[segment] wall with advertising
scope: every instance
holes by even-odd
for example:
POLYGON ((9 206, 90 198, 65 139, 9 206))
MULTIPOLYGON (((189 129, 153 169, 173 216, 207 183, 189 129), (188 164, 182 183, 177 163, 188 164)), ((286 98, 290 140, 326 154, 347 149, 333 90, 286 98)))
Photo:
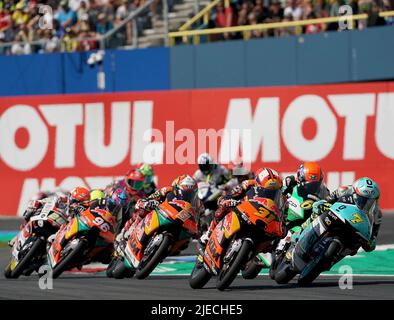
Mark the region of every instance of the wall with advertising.
POLYGON ((91 94, 0 97, 0 193, 7 196, 7 201, 0 201, 0 213, 6 215, 21 214, 29 198, 37 191, 58 188, 68 189, 77 185, 86 185, 90 187, 103 187, 115 177, 121 176, 133 165, 146 161, 153 163, 160 187, 170 183, 175 176, 184 173, 193 174, 196 168, 196 159, 199 153, 208 151, 219 161, 226 164, 237 158, 241 154, 246 162, 250 162, 253 170, 263 166, 269 166, 276 169, 284 175, 295 171, 302 160, 320 161, 325 173, 325 180, 330 189, 349 183, 362 176, 369 176, 376 179, 382 190, 381 206, 386 209, 394 209, 394 199, 390 192, 394 178, 394 82, 377 82, 373 83, 330 85, 192 90, 157 91, 91 94))
POLYGON ((337 83, 394 79, 394 63, 393 59, 394 45, 394 27, 388 26, 348 32, 331 32, 320 34, 292 37, 211 43, 194 46, 177 46, 170 48, 156 48, 133 50, 107 50, 103 65, 106 81, 105 89, 100 91, 97 86, 97 75, 98 67, 91 68, 87 63, 90 52, 20 56, 0 56, 0 96, 30 95, 132 91, 207 88, 228 88, 282 85, 295 85, 337 83))

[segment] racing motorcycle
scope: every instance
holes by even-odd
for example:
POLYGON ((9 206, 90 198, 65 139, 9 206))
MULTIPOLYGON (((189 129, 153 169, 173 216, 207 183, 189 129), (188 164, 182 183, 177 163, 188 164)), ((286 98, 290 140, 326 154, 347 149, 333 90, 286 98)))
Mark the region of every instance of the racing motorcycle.
POLYGON ((107 276, 116 278, 133 277, 135 273, 136 279, 143 279, 149 276, 152 271, 169 255, 173 255, 187 247, 192 236, 197 233, 196 214, 190 203, 186 201, 175 199, 170 200, 168 198, 143 218, 135 221, 128 232, 131 235, 119 241, 116 246, 115 256, 107 268, 107 276))
POLYGON ((202 288, 208 282, 212 276, 217 276, 216 288, 219 290, 224 290, 229 287, 243 266, 259 252, 268 252, 271 247, 272 241, 282 236, 282 225, 280 219, 280 211, 274 201, 266 197, 263 189, 258 188, 259 195, 255 196, 252 190, 247 192, 246 196, 242 202, 230 212, 219 222, 212 233, 204 250, 199 247, 200 253, 189 280, 190 286, 194 289, 202 288))
POLYGON ((348 255, 354 255, 363 243, 370 241, 372 232, 372 225, 367 214, 356 206, 354 202, 348 199, 346 202, 337 202, 319 216, 306 228, 299 235, 295 234, 293 236, 292 245, 278 265, 274 275, 275 281, 280 284, 288 283, 293 277, 299 274, 298 283, 301 285, 306 285, 312 283, 322 272, 330 270, 332 266, 348 255))
POLYGON ((320 200, 315 194, 318 191, 311 185, 306 186, 302 185, 294 187, 292 194, 287 198, 286 202, 284 220, 285 220, 286 228, 289 232, 284 239, 280 241, 277 239, 273 245, 274 251, 269 254, 260 254, 250 260, 242 271, 243 278, 248 279, 252 279, 256 277, 264 267, 270 269, 269 273, 271 278, 273 279, 278 262, 282 260, 284 255, 290 246, 291 242, 291 234, 299 232, 301 224, 305 222, 305 220, 309 218, 312 213, 312 206, 315 201, 320 200))
POLYGON ((115 217, 108 211, 100 208, 89 208, 81 213, 76 213, 68 224, 63 225, 58 232, 52 244, 48 250, 48 263, 52 271, 53 278, 58 278, 64 271, 69 270, 75 267, 81 269, 84 264, 102 259, 107 256, 109 257, 113 250, 115 217))
POLYGON ((204 213, 200 215, 198 223, 199 234, 202 234, 208 230, 212 220, 215 211, 217 210, 218 206, 217 202, 219 197, 220 197, 224 191, 213 184, 206 182, 198 182, 198 197, 203 204, 205 209, 204 213))
POLYGON ((45 262, 47 241, 50 236, 55 234, 59 229, 67 220, 64 210, 56 207, 56 201, 53 199, 47 201, 41 210, 34 215, 29 220, 21 230, 17 236, 12 248, 12 254, 10 262, 5 269, 4 274, 6 278, 18 278, 21 274, 28 276, 33 272, 38 270, 41 265, 45 262))

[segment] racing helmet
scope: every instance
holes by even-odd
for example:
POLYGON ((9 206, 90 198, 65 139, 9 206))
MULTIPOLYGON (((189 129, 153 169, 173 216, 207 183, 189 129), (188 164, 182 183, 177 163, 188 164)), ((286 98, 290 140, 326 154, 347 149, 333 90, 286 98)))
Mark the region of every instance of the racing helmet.
POLYGON ((197 182, 189 175, 185 174, 178 177, 173 181, 172 185, 174 194, 180 199, 188 202, 192 204, 194 204, 197 198, 198 190, 197 182))
POLYGON ((126 176, 125 182, 129 190, 134 191, 139 191, 143 189, 144 183, 144 177, 140 170, 136 169, 132 169, 126 176))
POLYGON ((215 168, 216 168, 217 164, 215 164, 212 157, 207 153, 202 153, 198 158, 198 164, 199 168, 204 175, 208 175, 212 173, 215 168))
POLYGON ((153 179, 153 175, 154 175, 152 166, 149 164, 144 163, 139 167, 139 171, 141 172, 144 177, 145 181, 143 182, 147 185, 151 184, 153 179))
POLYGON ((88 189, 84 187, 80 186, 81 187, 77 187, 71 190, 69 195, 68 197, 69 201, 69 205, 78 204, 76 203, 84 204, 90 201, 90 193, 88 189))
POLYGON ((354 191, 353 196, 355 203, 362 211, 368 212, 374 209, 380 196, 380 190, 377 184, 371 179, 367 177, 364 177, 359 179, 354 182, 353 187, 354 191))
POLYGON ((229 172, 231 177, 236 178, 237 178, 239 182, 241 182, 248 179, 250 175, 251 172, 245 167, 243 161, 239 159, 238 160, 232 161, 229 165, 229 172))
POLYGON ((299 167, 297 171, 297 180, 301 187, 302 186, 307 194, 320 195, 321 191, 324 186, 323 181, 324 175, 320 165, 315 162, 303 162, 299 167))
POLYGON ((273 169, 269 168, 262 168, 257 170, 255 180, 257 184, 260 189, 259 192, 260 196, 271 199, 280 207, 282 206, 283 202, 281 189, 282 185, 282 181, 277 171, 273 169))

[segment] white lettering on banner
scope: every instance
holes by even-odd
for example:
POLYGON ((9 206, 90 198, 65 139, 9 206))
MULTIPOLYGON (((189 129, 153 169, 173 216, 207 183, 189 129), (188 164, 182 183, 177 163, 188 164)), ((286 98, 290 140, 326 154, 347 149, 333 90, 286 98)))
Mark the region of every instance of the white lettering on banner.
POLYGON ((54 127, 56 131, 53 142, 55 146, 53 165, 54 169, 75 168, 77 163, 76 145, 81 145, 76 140, 77 126, 83 126, 84 136, 83 144, 85 153, 92 165, 105 168, 115 167, 127 160, 132 165, 144 162, 155 164, 180 164, 193 163, 201 152, 207 152, 207 137, 209 141, 209 151, 215 159, 223 163, 228 163, 242 156, 245 163, 257 163, 260 151, 262 163, 276 163, 282 161, 281 139, 291 155, 302 161, 320 161, 330 153, 338 139, 337 116, 344 118, 344 133, 343 160, 364 160, 366 152, 366 134, 368 130, 368 117, 376 116, 375 131, 376 148, 386 157, 394 160, 394 93, 380 93, 377 97, 377 105, 375 113, 375 93, 349 94, 328 95, 332 108, 327 103, 324 97, 316 95, 302 95, 293 100, 285 110, 281 120, 279 97, 259 98, 253 114, 251 99, 230 99, 224 129, 200 129, 180 128, 176 133, 174 121, 166 121, 165 132, 153 128, 153 101, 134 101, 132 111, 131 102, 115 102, 111 104, 110 121, 105 121, 103 103, 69 104, 40 105, 38 110, 28 105, 15 105, 5 110, 0 117, 0 157, 7 166, 18 171, 28 171, 36 168, 48 154, 49 134, 48 126, 54 127), (308 118, 315 122, 317 130, 314 138, 308 139, 303 135, 303 127, 308 118), (18 145, 16 136, 20 129, 25 129, 28 135, 28 143, 24 146, 18 145), (110 124, 110 144, 105 144, 105 123, 110 124), (181 142, 176 151, 174 142, 181 142))
POLYGON ((75 154, 76 132, 76 126, 83 125, 83 108, 82 104, 60 104, 58 105, 40 105, 39 108, 50 125, 56 127, 55 146, 55 168, 71 168, 75 166, 75 154))
POLYGON ((134 101, 133 118, 131 154, 131 165, 144 162, 152 164, 158 164, 163 162, 163 153, 164 147, 163 142, 152 142, 153 106, 153 101, 134 101), (148 152, 144 151, 148 148, 148 152), (160 155, 161 153, 161 157, 157 157, 160 155))
POLYGON ((292 101, 286 110, 282 120, 282 133, 283 141, 289 151, 293 156, 302 161, 319 161, 328 155, 334 146, 336 140, 337 130, 337 121, 335 116, 323 98, 315 95, 303 95, 292 101), (302 128, 304 121, 309 118, 313 119, 316 123, 317 129, 316 135, 310 140, 305 138, 302 132, 302 128))
POLYGON ((394 93, 379 93, 377 101, 377 112, 376 123, 375 136, 376 144, 381 153, 390 159, 394 159, 394 93))
POLYGON ((259 98, 254 116, 252 113, 251 99, 231 99, 229 104, 220 154, 220 162, 227 163, 237 159, 240 142, 243 152, 242 156, 245 162, 255 162, 261 145, 262 151, 262 162, 279 162, 281 157, 280 152, 279 114, 279 98, 275 97, 271 98, 259 98), (248 137, 247 130, 253 133, 252 137, 248 137), (231 134, 239 134, 239 137, 232 137, 231 134))
POLYGON ((38 166, 45 157, 48 149, 48 144, 49 140, 47 127, 36 110, 32 107, 27 105, 16 105, 8 109, 2 114, 0 121, 0 155, 4 162, 10 167, 16 170, 23 171, 28 171, 38 166), (29 141, 26 147, 21 148, 17 146, 15 137, 17 130, 25 127, 29 135, 29 141))
POLYGON ((130 102, 113 102, 111 108, 111 134, 110 143, 107 145, 104 144, 104 127, 105 123, 104 118, 104 105, 101 103, 87 103, 85 107, 85 116, 84 145, 86 155, 91 162, 99 167, 112 167, 121 163, 127 156, 130 143, 130 114, 131 116, 130 102))
POLYGON ((374 110, 375 94, 367 93, 365 94, 328 95, 328 98, 332 104, 338 115, 345 118, 344 146, 343 147, 343 159, 348 160, 357 160, 364 159, 365 155, 366 128, 367 124, 367 116, 374 116, 374 110))

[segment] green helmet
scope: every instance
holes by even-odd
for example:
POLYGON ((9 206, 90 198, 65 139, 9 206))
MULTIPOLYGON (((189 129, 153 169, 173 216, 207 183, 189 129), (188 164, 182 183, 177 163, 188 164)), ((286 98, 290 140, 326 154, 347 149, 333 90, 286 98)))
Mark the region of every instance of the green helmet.
POLYGON ((144 163, 139 167, 139 171, 141 172, 145 179, 145 183, 148 184, 150 184, 152 182, 153 176, 153 169, 151 165, 150 164, 146 164, 144 163))
POLYGON ((106 197, 106 196, 103 190, 99 189, 95 189, 90 192, 90 201, 93 201, 101 199, 105 199, 106 197))

